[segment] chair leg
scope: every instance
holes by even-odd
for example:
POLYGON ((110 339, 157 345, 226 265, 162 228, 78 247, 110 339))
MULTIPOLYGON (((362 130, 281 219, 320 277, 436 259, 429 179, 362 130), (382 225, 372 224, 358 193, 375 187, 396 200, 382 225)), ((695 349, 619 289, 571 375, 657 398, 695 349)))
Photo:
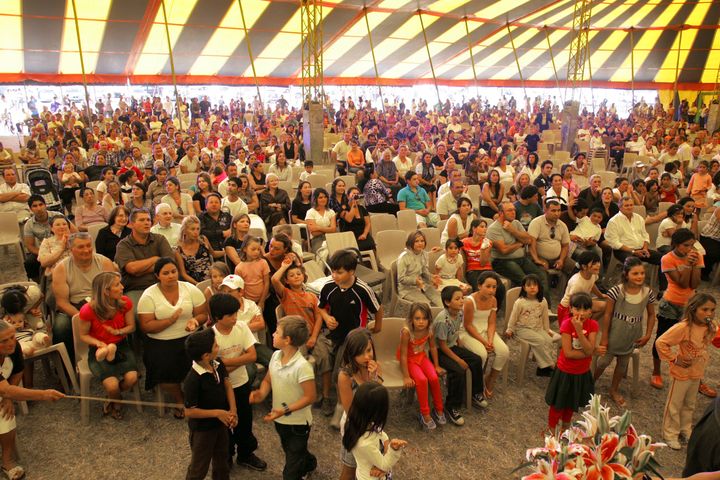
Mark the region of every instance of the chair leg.
POLYGON ((52 358, 56 371, 62 386, 64 392, 70 392, 69 384, 67 378, 65 374, 65 369, 62 360, 59 355, 53 355, 52 358))
POLYGON ((633 378, 631 394, 634 398, 638 389, 640 377, 640 353, 637 349, 633 352, 632 357, 633 378))
POLYGON ((74 392, 79 392, 80 390, 75 372, 70 361, 69 356, 63 344, 63 348, 58 349, 58 353, 61 360, 64 366, 65 373, 73 387, 74 392))
MULTIPOLYGON (((81 398, 80 403, 81 421, 83 425, 89 425, 90 421, 90 408, 89 401, 81 398)), ((90 383, 89 378, 84 378, 81 376, 80 380, 80 384, 81 396, 88 397, 90 393, 90 383)))
MULTIPOLYGON (((133 390, 133 396, 136 401, 139 402, 141 401, 141 396, 139 386, 137 382, 133 387, 132 392, 133 390)), ((138 404, 136 404, 136 409, 138 413, 142 413, 142 405, 138 404)))
POLYGON ((164 394, 162 390, 159 386, 155 386, 155 394, 158 412, 159 417, 163 417, 165 413, 164 398, 164 394))
POLYGON ((505 366, 504 366, 502 371, 503 385, 505 388, 508 384, 509 370, 509 364, 506 362, 505 366))
POLYGON ((465 397, 466 404, 466 408, 470 408, 472 404, 472 374, 469 368, 465 371, 466 375, 466 399, 465 397))

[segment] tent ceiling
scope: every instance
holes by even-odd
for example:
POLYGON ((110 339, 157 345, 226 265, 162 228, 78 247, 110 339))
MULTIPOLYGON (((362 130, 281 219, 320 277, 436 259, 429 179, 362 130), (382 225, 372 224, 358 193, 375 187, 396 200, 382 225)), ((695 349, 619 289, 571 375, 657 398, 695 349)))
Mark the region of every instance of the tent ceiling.
MULTIPOLYGON (((448 85, 469 85, 474 81, 464 19, 466 15, 478 78, 485 85, 520 85, 506 24, 509 20, 526 84, 536 86, 555 86, 555 77, 548 45, 548 35, 560 80, 566 76, 574 4, 573 0, 327 0, 323 2, 324 57, 326 84, 369 84, 376 82, 362 8, 366 4, 382 84, 401 85, 433 81, 417 10, 421 9, 438 80, 448 85)), ((720 0, 595 0, 593 5, 590 40, 593 85, 627 88, 631 79, 631 43, 633 47, 636 88, 673 84, 678 60, 682 88, 714 88, 720 63, 720 0)), ((88 83, 171 83, 168 47, 160 0, 75 0, 88 83)), ((4 37, 0 47, 0 82, 81 82, 81 66, 71 0, 1 0, 0 5, 0 29, 4 37)), ((253 84, 246 38, 242 26, 238 0, 165 0, 178 83, 253 84)), ((261 83, 281 85, 296 84, 300 73, 300 4, 294 0, 242 0, 256 67, 261 83)))

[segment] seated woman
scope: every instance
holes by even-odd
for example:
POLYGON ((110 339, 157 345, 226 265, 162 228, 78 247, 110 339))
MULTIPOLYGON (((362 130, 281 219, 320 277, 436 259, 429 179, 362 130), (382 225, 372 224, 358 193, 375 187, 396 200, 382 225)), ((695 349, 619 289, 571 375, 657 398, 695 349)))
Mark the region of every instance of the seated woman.
POLYGON ((194 285, 209 278, 210 268, 213 262, 212 247, 206 237, 200 235, 200 222, 196 216, 188 216, 183 220, 180 231, 179 241, 176 248, 175 259, 178 266, 181 279, 194 285))
POLYGON ((251 222, 249 215, 245 214, 240 214, 233 217, 231 224, 231 233, 229 237, 225 239, 224 246, 224 251, 226 259, 231 271, 234 272, 235 267, 240 263, 240 257, 239 252, 242 244, 249 231, 251 222))
POLYGON ((173 214, 173 218, 177 220, 181 220, 185 217, 191 215, 195 215, 195 211, 192 199, 189 194, 183 193, 181 191, 181 186, 179 180, 175 177, 168 177, 165 183, 165 187, 168 194, 162 198, 162 203, 166 203, 171 207, 173 214))
MULTIPOLYGON (((268 174, 266 178, 266 188, 260 192, 259 197, 260 206, 259 209, 259 215, 267 225, 272 214, 277 213, 281 214, 285 219, 289 219, 288 214, 290 210, 290 200, 286 191, 279 188, 279 180, 276 174, 268 174)), ((267 230, 271 230, 270 226, 267 230)))
POLYGON ((173 217, 172 209, 168 204, 160 203, 155 208, 155 217, 156 223, 151 228, 152 233, 160 234, 165 237, 172 248, 175 248, 178 242, 180 233, 180 224, 176 223, 172 221, 173 217))
POLYGON ((365 156, 364 152, 360 148, 359 143, 357 139, 354 138, 350 140, 350 149, 347 153, 348 170, 350 174, 355 174, 359 170, 364 169, 365 163, 365 156))
POLYGON ((98 223, 107 222, 107 211, 100 205, 98 205, 95 192, 90 188, 84 187, 80 189, 80 196, 82 200, 81 204, 76 207, 75 214, 75 223, 79 231, 87 231, 87 226, 94 223, 98 223))
POLYGON ((194 195, 192 197, 194 210, 199 215, 200 212, 205 211, 205 202, 208 195, 213 193, 213 189, 211 177, 206 173, 202 172, 197 176, 194 195))
POLYGON ((50 223, 50 228, 53 234, 52 236, 44 239, 40 245, 38 255, 38 261, 48 277, 52 274, 52 270, 57 263, 69 255, 68 240, 70 235, 69 224, 67 220, 64 216, 56 216, 51 218, 50 223))
POLYGON ((292 181, 292 167, 288 165, 287 158, 283 152, 278 152, 275 162, 268 168, 268 173, 272 173, 276 175, 280 181, 292 181))
POLYGON ((129 219, 129 210, 124 206, 118 206, 113 209, 110 214, 108 220, 108 225, 100 230, 95 241, 95 251, 111 260, 114 260, 117 245, 120 241, 131 233, 131 229, 127 226, 129 219))
POLYGON ((108 215, 116 206, 124 205, 125 201, 122 195, 121 188, 119 182, 115 180, 111 180, 107 182, 107 191, 103 197, 102 206, 106 211, 108 215))
POLYGON ((310 183, 306 181, 301 181, 298 185, 296 196, 291 205, 291 221, 295 224, 306 224, 305 219, 307 212, 312 206, 312 187, 310 183))
POLYGON ((256 213, 259 207, 259 201, 258 196, 254 189, 251 186, 249 178, 247 174, 241 174, 237 176, 241 182, 238 189, 238 196, 244 201, 248 208, 248 213, 256 213))
POLYGON ((456 203, 457 209, 449 218, 441 235, 440 244, 444 246, 448 239, 456 239, 460 241, 472 235, 471 224, 476 217, 472 211, 472 203, 470 199, 461 196, 456 203))
POLYGON ((113 272, 102 272, 93 279, 91 301, 83 306, 79 311, 80 325, 80 340, 89 345, 88 358, 88 365, 93 375, 100 379, 109 399, 103 406, 103 415, 109 415, 118 420, 122 418, 122 405, 111 400, 122 400, 122 393, 133 388, 138 379, 138 368, 134 354, 127 339, 128 335, 136 330, 131 300, 123 294, 123 287, 120 274, 113 272))
POLYGON ((336 233, 336 215, 334 211, 329 208, 329 197, 327 191, 322 188, 316 188, 313 193, 312 207, 307 213, 305 218, 311 238, 311 248, 313 252, 317 252, 324 242, 326 233, 336 233))
POLYGON ((351 187, 348 191, 348 209, 343 217, 340 217, 338 221, 341 232, 348 231, 353 232, 359 247, 360 251, 375 250, 375 243, 371 235, 371 218, 365 207, 359 204, 359 189, 356 187, 351 187))
POLYGON ((365 205, 368 211, 374 213, 386 213, 396 215, 400 207, 394 202, 391 190, 380 180, 377 172, 373 168, 370 171, 370 178, 365 184, 363 188, 363 192, 365 199, 365 205))
POLYGON ((251 164, 249 178, 248 176, 250 187, 259 195, 266 187, 266 175, 264 171, 263 163, 259 161, 255 161, 251 164))
POLYGON ((131 215, 134 211, 142 209, 147 210, 151 216, 151 220, 154 219, 154 208, 152 208, 152 203, 146 194, 147 190, 142 182, 135 182, 132 186, 130 194, 125 204, 131 215))
MULTIPOLYGON (((158 282, 144 291, 138 303, 137 311, 140 328, 146 335, 145 339, 143 361, 146 367, 146 389, 150 390, 157 386, 173 397, 173 403, 185 404, 180 385, 191 367, 191 362, 185 352, 184 343, 187 336, 206 322, 207 316, 205 296, 195 285, 179 280, 178 266, 174 258, 162 257, 155 263, 154 272, 158 282)), ((175 418, 184 419, 184 410, 177 407, 174 411, 175 418)))

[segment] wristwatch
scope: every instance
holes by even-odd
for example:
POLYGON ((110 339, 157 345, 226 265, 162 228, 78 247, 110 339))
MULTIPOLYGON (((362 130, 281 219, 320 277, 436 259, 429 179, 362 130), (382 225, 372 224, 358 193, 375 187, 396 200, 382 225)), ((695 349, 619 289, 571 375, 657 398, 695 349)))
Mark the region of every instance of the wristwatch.
POLYGON ((290 416, 292 412, 291 411, 288 406, 287 403, 284 402, 280 405, 282 405, 284 412, 284 416, 290 416))

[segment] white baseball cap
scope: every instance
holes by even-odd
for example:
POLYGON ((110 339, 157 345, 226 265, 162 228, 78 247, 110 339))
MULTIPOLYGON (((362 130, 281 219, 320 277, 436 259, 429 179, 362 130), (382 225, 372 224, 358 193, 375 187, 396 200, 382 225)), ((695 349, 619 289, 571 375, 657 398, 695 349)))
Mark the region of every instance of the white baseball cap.
POLYGON ((221 284, 222 286, 226 286, 234 290, 244 289, 244 281, 242 277, 238 275, 233 274, 226 276, 223 280, 221 284))

